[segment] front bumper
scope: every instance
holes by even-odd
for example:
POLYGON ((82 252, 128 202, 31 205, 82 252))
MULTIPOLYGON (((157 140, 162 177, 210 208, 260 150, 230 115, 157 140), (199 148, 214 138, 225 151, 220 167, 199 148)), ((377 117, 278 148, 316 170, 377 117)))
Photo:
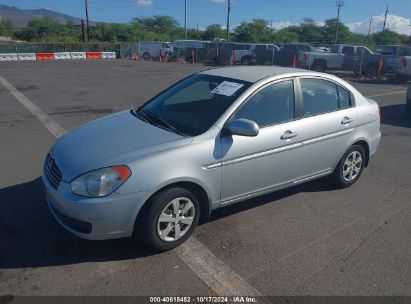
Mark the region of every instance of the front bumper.
POLYGON ((78 237, 93 240, 98 240, 128 237, 132 235, 134 227, 134 223, 138 213, 142 206, 148 198, 149 192, 140 192, 128 194, 119 194, 115 192, 108 196, 100 198, 88 198, 77 195, 72 192, 68 183, 62 181, 56 190, 44 175, 42 177, 47 203, 50 210, 57 222, 70 232, 78 237))

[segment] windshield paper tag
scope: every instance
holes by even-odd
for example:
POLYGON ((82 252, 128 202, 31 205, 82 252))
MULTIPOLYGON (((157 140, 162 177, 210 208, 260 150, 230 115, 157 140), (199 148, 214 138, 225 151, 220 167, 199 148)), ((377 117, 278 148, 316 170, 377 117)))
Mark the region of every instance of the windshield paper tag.
POLYGON ((210 93, 223 95, 227 96, 231 96, 238 90, 245 85, 237 83, 226 81, 224 81, 214 89, 210 93))

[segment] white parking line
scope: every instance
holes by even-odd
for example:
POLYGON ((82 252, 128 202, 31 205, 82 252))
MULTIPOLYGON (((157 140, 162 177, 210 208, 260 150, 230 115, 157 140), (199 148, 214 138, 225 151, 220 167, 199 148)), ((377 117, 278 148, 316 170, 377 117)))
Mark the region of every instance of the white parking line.
POLYGON ((262 296, 259 292, 249 284, 229 267, 221 261, 199 241, 196 238, 192 237, 177 248, 175 252, 192 270, 201 279, 218 295, 231 296, 262 296))
POLYGON ((66 130, 62 127, 53 119, 49 115, 45 113, 35 104, 24 95, 20 92, 10 83, 4 78, 0 74, 0 82, 19 102, 30 112, 45 126, 56 138, 59 138, 65 134, 66 130))
POLYGON ((378 97, 390 95, 392 95, 405 93, 408 91, 399 91, 395 92, 385 93, 380 94, 365 96, 369 98, 378 97))
MULTIPOLYGON (((221 261, 199 241, 194 237, 191 238, 175 250, 176 253, 181 260, 202 280, 218 295, 223 296, 261 296, 261 294, 243 279, 228 266, 221 261)), ((31 113, 57 138, 63 136, 67 131, 47 114, 44 112, 35 104, 18 90, 4 78, 0 75, 0 83, 31 113)))

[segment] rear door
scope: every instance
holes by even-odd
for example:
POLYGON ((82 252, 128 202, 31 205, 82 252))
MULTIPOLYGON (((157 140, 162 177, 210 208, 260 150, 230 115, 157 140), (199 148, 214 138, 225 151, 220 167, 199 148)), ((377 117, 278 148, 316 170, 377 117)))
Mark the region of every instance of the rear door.
POLYGON ((220 139, 223 157, 222 162, 222 190, 221 197, 223 205, 234 201, 239 198, 265 191, 274 187, 291 182, 295 177, 299 166, 297 162, 301 159, 301 144, 298 134, 302 130, 297 130, 298 121, 295 120, 295 99, 294 80, 290 79, 279 82, 269 84, 251 96, 233 115, 230 120, 242 118, 251 120, 259 124, 260 132, 256 137, 249 137, 233 135, 222 135, 220 139))
POLYGON ((299 79, 303 104, 303 110, 302 117, 299 128, 303 130, 300 139, 303 145, 302 152, 304 163, 300 168, 299 179, 303 179, 312 176, 324 174, 334 169, 339 160, 352 143, 354 139, 354 134, 359 123, 354 98, 347 89, 331 81, 325 80, 321 78, 305 77, 299 79))

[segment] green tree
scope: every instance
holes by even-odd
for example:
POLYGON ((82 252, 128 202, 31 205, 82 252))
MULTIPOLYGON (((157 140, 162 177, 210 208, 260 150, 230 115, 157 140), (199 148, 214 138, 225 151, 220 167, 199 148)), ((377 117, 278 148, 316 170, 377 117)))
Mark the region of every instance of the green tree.
POLYGON ((215 38, 224 38, 226 34, 221 25, 217 24, 210 24, 205 30, 202 35, 202 39, 205 40, 211 40, 215 38))
POLYGON ((299 26, 290 26, 282 29, 274 33, 274 42, 279 43, 283 43, 298 42, 299 40, 299 34, 300 30, 299 26))
POLYGON ((388 30, 384 32, 373 33, 372 38, 373 40, 376 45, 387 45, 406 44, 408 41, 408 36, 399 34, 395 32, 388 30))
POLYGON ((12 37, 14 32, 13 26, 12 22, 6 19, 0 19, 0 36, 12 37))
POLYGON ((268 26, 268 21, 261 19, 254 19, 250 22, 243 22, 238 26, 234 29, 235 37, 236 41, 241 42, 271 42, 273 37, 273 32, 268 26))
MULTIPOLYGON (((324 36, 325 42, 332 44, 335 42, 335 37, 337 20, 334 18, 335 19, 330 19, 326 20, 324 25, 322 28, 324 36)), ((337 43, 349 43, 352 39, 352 33, 347 26, 340 22, 338 24, 338 38, 337 43)))
POLYGON ((323 43, 325 39, 324 35, 324 31, 322 31, 322 27, 318 26, 314 21, 314 20, 309 18, 305 18, 303 23, 300 26, 299 41, 301 42, 314 43, 323 43))
POLYGON ((19 35, 19 38, 29 41, 55 42, 58 36, 62 31, 61 25, 60 25, 51 17, 43 17, 45 18, 34 19, 29 22, 26 28, 21 31, 19 35))
POLYGON ((148 32, 151 32, 159 34, 171 34, 176 31, 179 25, 178 21, 174 18, 170 16, 157 15, 152 17, 142 17, 133 19, 132 24, 136 25, 148 32))

